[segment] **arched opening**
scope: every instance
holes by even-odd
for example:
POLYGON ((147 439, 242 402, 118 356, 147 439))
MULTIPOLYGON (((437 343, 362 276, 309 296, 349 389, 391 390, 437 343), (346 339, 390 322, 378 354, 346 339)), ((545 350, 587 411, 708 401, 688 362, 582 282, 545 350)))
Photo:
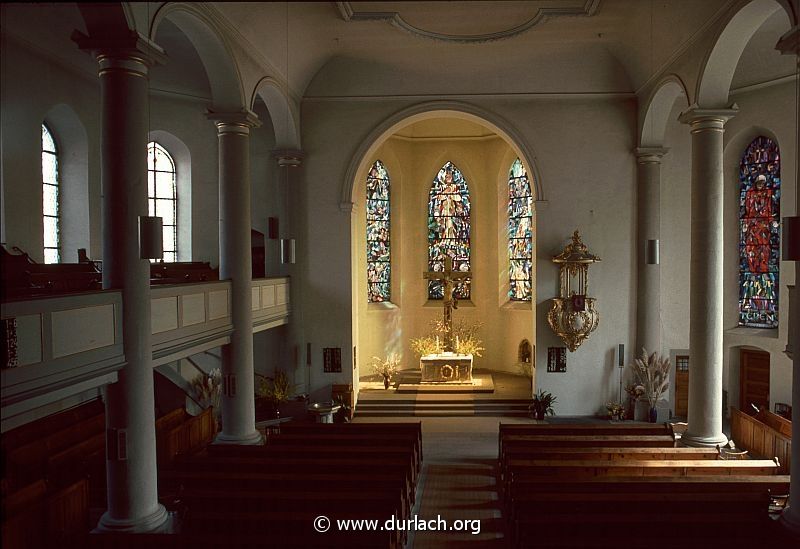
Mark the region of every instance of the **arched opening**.
POLYGON ((88 141, 85 127, 72 108, 64 104, 59 104, 50 109, 45 116, 43 122, 51 130, 58 145, 59 195, 60 221, 60 262, 78 262, 78 249, 90 250, 89 176, 88 141))
MULTIPOLYGON (((535 341, 534 310, 530 303, 511 304, 508 292, 509 278, 509 241, 508 234, 509 166, 519 157, 531 174, 536 172, 535 164, 522 160, 532 157, 525 143, 512 141, 513 128, 499 125, 464 109, 460 110, 437 110, 410 112, 396 120, 390 119, 375 133, 371 143, 365 142, 350 165, 354 177, 343 189, 343 207, 349 209, 352 203, 351 228, 353 315, 353 333, 359 359, 354 376, 354 387, 360 377, 366 381, 372 374, 370 358, 400 357, 400 370, 419 369, 419 357, 412 345, 412 340, 428 335, 442 315, 442 302, 431 298, 427 282, 421 274, 437 267, 431 261, 431 250, 448 229, 457 237, 463 221, 445 226, 437 208, 464 204, 464 193, 449 193, 460 200, 448 202, 433 200, 434 190, 462 180, 468 184, 472 232, 461 231, 469 243, 469 254, 455 254, 453 269, 460 270, 460 261, 474 274, 470 293, 459 297, 458 308, 453 315, 453 328, 474 329, 491 359, 475 357, 474 369, 519 374, 519 349, 508 346, 507 341, 535 341), (366 216, 369 173, 378 159, 391 175, 391 219, 388 232, 391 236, 391 299, 383 302, 370 301, 367 250, 368 233, 366 216), (449 166, 452 181, 447 180, 449 166)), ((532 177, 530 183, 534 199, 543 195, 540 177, 532 177)), ((528 349, 528 365, 533 361, 528 349)))

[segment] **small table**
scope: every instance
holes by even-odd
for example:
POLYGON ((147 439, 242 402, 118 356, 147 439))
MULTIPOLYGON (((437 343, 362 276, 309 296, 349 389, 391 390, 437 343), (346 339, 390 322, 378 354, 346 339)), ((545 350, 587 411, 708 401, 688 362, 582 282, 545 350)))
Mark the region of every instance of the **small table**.
POLYGON ((307 408, 308 412, 315 416, 315 423, 333 423, 333 415, 339 411, 341 407, 340 405, 334 405, 331 403, 312 403, 307 408))

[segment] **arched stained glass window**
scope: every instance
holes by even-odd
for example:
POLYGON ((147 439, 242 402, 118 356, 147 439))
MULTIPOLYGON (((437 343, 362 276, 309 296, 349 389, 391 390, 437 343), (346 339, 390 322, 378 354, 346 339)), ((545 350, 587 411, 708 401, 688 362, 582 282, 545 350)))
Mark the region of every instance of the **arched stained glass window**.
POLYGON ((43 196, 43 233, 44 263, 60 263, 60 184, 57 147, 52 134, 44 123, 41 127, 42 139, 41 153, 43 196))
MULTIPOLYGON (((444 271, 446 255, 453 257, 453 269, 459 271, 470 271, 470 201, 467 183, 459 169, 448 161, 439 171, 431 186, 429 198, 428 233, 429 255, 429 271, 444 271)), ((456 283, 453 295, 458 299, 470 299, 471 278, 467 278, 464 282, 456 283)), ((430 280, 428 284, 428 298, 434 300, 443 299, 443 287, 440 281, 430 280)))
POLYGON ((513 163, 509 171, 508 186, 509 195, 508 204, 508 242, 509 264, 509 299, 517 301, 530 301, 532 297, 531 285, 532 247, 532 196, 530 183, 525 168, 518 157, 513 163))
POLYGON ((747 148, 740 162, 740 191, 739 210, 740 228, 739 251, 739 277, 740 283, 739 306, 739 326, 774 328, 778 327, 778 305, 780 246, 780 158, 778 145, 768 137, 760 136, 753 140, 747 148))
POLYGON ((389 301, 391 297, 390 278, 391 273, 390 252, 390 180, 387 170, 381 161, 377 160, 369 171, 366 184, 366 221, 368 302, 382 302, 389 301))
POLYGON ((163 261, 168 262, 177 262, 177 204, 176 171, 175 164, 171 156, 164 147, 155 142, 150 142, 147 149, 148 181, 148 199, 149 215, 161 217, 163 228, 163 261))

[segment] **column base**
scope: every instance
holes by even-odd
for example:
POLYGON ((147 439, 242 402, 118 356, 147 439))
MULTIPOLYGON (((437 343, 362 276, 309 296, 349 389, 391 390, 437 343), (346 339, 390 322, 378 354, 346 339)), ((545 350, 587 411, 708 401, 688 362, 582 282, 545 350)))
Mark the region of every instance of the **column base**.
POLYGON ((252 433, 245 435, 228 435, 223 432, 219 433, 214 440, 214 444, 250 445, 259 445, 263 444, 263 438, 260 432, 254 430, 252 433))
POLYGON ((717 435, 697 435, 693 434, 689 431, 685 432, 679 440, 679 444, 683 446, 701 448, 723 446, 728 443, 728 439, 724 434, 720 433, 717 435))
POLYGON ((800 513, 792 513, 791 506, 787 506, 782 513, 779 522, 789 536, 800 541, 800 517, 800 513))
POLYGON ((171 523, 170 516, 164 506, 159 504, 157 510, 153 513, 147 516, 137 519, 114 519, 106 511, 102 516, 97 526, 92 533, 119 533, 123 534, 144 533, 171 533, 171 523))

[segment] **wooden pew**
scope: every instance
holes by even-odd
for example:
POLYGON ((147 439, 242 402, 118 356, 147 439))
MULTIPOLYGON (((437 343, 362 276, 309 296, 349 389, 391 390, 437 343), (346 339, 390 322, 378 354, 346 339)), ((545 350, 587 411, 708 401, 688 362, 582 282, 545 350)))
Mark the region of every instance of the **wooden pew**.
POLYGON ((159 261, 150 264, 150 281, 151 285, 162 284, 174 284, 215 281, 219 280, 219 276, 218 269, 213 269, 208 262, 167 262, 159 261))
MULTIPOLYGON (((646 478, 638 477, 601 477, 574 479, 543 477, 515 483, 509 496, 514 501, 509 510, 510 531, 521 545, 530 546, 533 539, 537 547, 618 546, 619 532, 646 534, 648 527, 659 535, 639 538, 658 545, 664 526, 670 530, 665 535, 671 545, 678 541, 675 530, 683 530, 683 536, 693 531, 690 522, 700 516, 700 522, 712 523, 721 518, 713 516, 723 511, 730 517, 725 523, 742 524, 760 529, 766 526, 768 497, 770 493, 787 493, 789 486, 789 476, 700 476, 679 478, 667 477, 646 478), (673 526, 662 524, 662 517, 670 516, 673 526), (572 517, 570 522, 563 516, 572 517)), ((731 530, 711 530, 717 542, 738 540, 725 537, 731 530)), ((759 538, 746 537, 750 544, 759 538)))
POLYGON ((778 471, 778 464, 771 460, 739 460, 735 461, 715 460, 638 460, 620 461, 598 460, 557 460, 511 459, 508 463, 508 471, 511 483, 521 476, 568 476, 572 477, 601 476, 679 476, 706 475, 775 475, 778 471))
POLYGON ((754 418, 734 408, 731 411, 731 419, 732 437, 738 447, 745 449, 753 456, 767 458, 777 457, 781 464, 781 473, 789 475, 792 448, 791 433, 791 422, 781 417, 764 410, 760 411, 754 418))

